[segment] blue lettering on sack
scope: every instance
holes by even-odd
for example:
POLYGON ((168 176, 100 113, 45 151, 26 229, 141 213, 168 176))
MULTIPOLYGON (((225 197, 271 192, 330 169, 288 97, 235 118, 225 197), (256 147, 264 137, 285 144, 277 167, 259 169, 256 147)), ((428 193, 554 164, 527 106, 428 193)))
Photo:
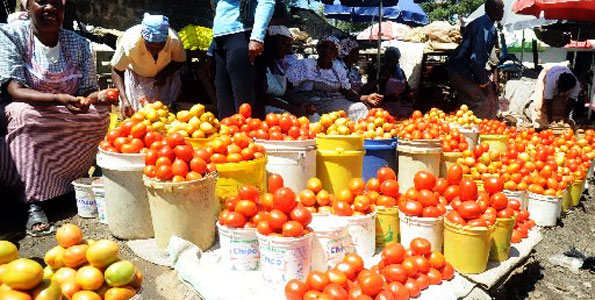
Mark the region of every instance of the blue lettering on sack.
POLYGON ((340 246, 331 247, 330 251, 331 253, 332 254, 341 253, 345 251, 344 245, 343 247, 342 245, 340 246))
POLYGON ((282 263, 283 262, 279 259, 271 258, 269 257, 261 256, 262 261, 265 263, 272 265, 281 265, 282 263))

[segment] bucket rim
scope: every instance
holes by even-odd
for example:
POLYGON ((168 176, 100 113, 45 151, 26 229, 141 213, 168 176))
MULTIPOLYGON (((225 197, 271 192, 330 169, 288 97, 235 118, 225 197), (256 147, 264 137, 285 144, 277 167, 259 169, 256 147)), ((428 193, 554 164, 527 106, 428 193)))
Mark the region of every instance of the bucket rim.
POLYGON ((243 161, 235 163, 228 163, 216 164, 215 167, 216 167, 218 172, 227 171, 234 171, 236 170, 231 170, 237 168, 237 166, 250 165, 255 165, 259 164, 264 163, 266 164, 268 157, 265 155, 264 157, 247 161, 243 161), (220 168, 224 169, 222 170, 218 169, 220 168))
POLYGON ((84 177, 78 178, 72 181, 71 184, 75 187, 81 187, 85 188, 89 187, 93 188, 94 185, 93 181, 102 177, 97 176, 94 176, 90 177, 84 177), (86 184, 88 183, 79 182, 84 180, 90 180, 90 183, 86 184))
POLYGON ((98 150, 101 154, 109 156, 119 156, 123 157, 136 158, 143 157, 146 155, 143 153, 122 153, 112 152, 106 151, 98 147, 98 150))
POLYGON ((495 140, 504 138, 508 139, 508 135, 504 134, 480 134, 480 138, 488 139, 492 139, 495 140))
POLYGON ((320 138, 323 139, 346 139, 344 138, 351 139, 360 139, 362 140, 366 137, 363 135, 358 134, 352 135, 330 135, 322 133, 319 133, 316 135, 316 139, 320 138))
POLYGON ((445 219, 445 214, 438 217, 424 217, 410 216, 399 210, 399 217, 400 221, 402 218, 403 220, 407 219, 423 221, 428 222, 434 222, 439 221, 445 219))
POLYGON ((336 156, 360 156, 365 155, 365 150, 325 150, 317 149, 317 154, 321 155, 322 156, 327 156, 331 157, 336 156))
POLYGON ((175 182, 163 181, 151 178, 143 174, 143 182, 146 187, 156 188, 159 189, 167 187, 175 187, 186 186, 192 184, 205 182, 208 180, 214 179, 216 180, 219 176, 218 172, 214 171, 206 174, 199 179, 189 181, 175 182), (160 185, 159 187, 155 186, 156 184, 160 185))
POLYGON ((528 192, 528 196, 530 200, 533 199, 533 200, 542 201, 553 202, 562 201, 562 197, 556 196, 552 196, 534 193, 532 192, 528 192))
POLYGON ((494 224, 490 226, 486 227, 470 227, 470 226, 453 223, 446 218, 444 218, 444 222, 445 228, 453 228, 459 230, 464 230, 474 234, 487 233, 489 234, 495 230, 496 225, 494 224))
POLYGON ((216 227, 220 230, 224 230, 236 232, 245 233, 250 233, 257 232, 257 228, 231 228, 219 223, 219 221, 216 222, 216 227))
POLYGON ((342 216, 331 214, 331 216, 339 218, 351 218, 351 220, 361 220, 373 217, 378 213, 374 210, 373 212, 363 215, 342 216))
POLYGON ((286 237, 280 236, 282 237, 265 235, 260 234, 257 230, 256 234, 259 241, 262 239, 262 240, 272 242, 281 242, 285 243, 290 242, 301 242, 310 239, 314 236, 314 235, 313 231, 305 235, 298 237, 286 237))

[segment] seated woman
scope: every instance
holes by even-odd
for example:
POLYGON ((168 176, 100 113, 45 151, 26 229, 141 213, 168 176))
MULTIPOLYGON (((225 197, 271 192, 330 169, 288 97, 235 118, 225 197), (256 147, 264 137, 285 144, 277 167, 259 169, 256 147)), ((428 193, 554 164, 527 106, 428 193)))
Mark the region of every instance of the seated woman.
POLYGON ((350 83, 345 70, 336 59, 338 55, 338 46, 339 40, 335 37, 330 36, 322 39, 318 42, 317 47, 318 59, 311 58, 303 59, 291 67, 286 74, 288 79, 294 86, 293 96, 300 101, 304 101, 310 103, 315 106, 317 113, 322 114, 338 110, 345 110, 351 119, 357 120, 366 116, 368 111, 366 104, 376 106, 381 103, 383 97, 377 94, 361 95, 353 90, 350 83))
MULTIPOLYGON (((372 78, 362 89, 363 92, 374 91, 379 87, 379 93, 384 95, 384 100, 380 107, 388 111, 393 116, 398 119, 405 119, 410 117, 413 112, 413 100, 411 96, 411 90, 407 83, 406 75, 399 65, 401 54, 398 48, 390 47, 385 50, 385 57, 381 68, 379 80, 372 78)), ((373 70, 369 73, 375 77, 377 72, 373 70)))
POLYGON ((71 31, 61 29, 64 16, 65 0, 46 0, 42 1, 29 1, 27 8, 31 20, 0 26, 0 142, 0 186, 15 191, 28 206, 28 220, 26 226, 28 233, 35 236, 50 233, 52 229, 44 212, 38 204, 43 201, 65 194, 73 190, 71 183, 74 179, 84 176, 93 164, 98 145, 106 133, 109 120, 106 96, 98 91, 96 72, 89 42, 71 31))
POLYGON ((339 61, 345 69, 352 89, 357 92, 360 92, 362 85, 362 77, 359 70, 356 66, 359 60, 359 46, 357 42, 354 38, 350 36, 346 36, 340 40, 339 45, 339 61))
POLYGON ((289 88, 287 79, 285 73, 291 66, 297 62, 297 58, 291 52, 293 38, 288 28, 282 25, 273 25, 268 27, 265 39, 265 49, 263 55, 267 67, 264 98, 267 106, 265 108, 267 113, 274 112, 289 112, 297 116, 307 116, 314 112, 313 106, 303 102, 301 103, 295 99, 287 92, 289 88))

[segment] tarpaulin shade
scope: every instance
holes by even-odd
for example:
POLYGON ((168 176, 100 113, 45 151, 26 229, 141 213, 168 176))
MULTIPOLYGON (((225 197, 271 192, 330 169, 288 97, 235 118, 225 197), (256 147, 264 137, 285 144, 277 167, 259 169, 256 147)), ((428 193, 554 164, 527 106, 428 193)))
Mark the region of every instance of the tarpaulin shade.
MULTIPOLYGON (((359 22, 369 22, 378 21, 379 15, 379 7, 350 7, 339 4, 340 0, 335 0, 333 5, 324 5, 324 13, 325 17, 344 21, 359 22)), ((413 0, 401 0, 396 6, 386 7, 383 8, 383 20, 390 20, 405 24, 414 25, 423 25, 428 23, 428 17, 421 7, 413 2, 413 0)))
MULTIPOLYGON (((356 7, 378 7, 380 4, 380 0, 339 0, 340 4, 347 6, 356 7)), ((384 0, 383 3, 384 6, 395 6, 400 1, 396 0, 384 0)), ((332 4, 337 1, 335 0, 322 0, 320 1, 324 4, 332 4)))
POLYGON ((513 11, 519 14, 532 15, 538 17, 542 15, 545 19, 554 20, 584 21, 589 22, 595 22, 595 0, 518 0, 512 7, 513 11))

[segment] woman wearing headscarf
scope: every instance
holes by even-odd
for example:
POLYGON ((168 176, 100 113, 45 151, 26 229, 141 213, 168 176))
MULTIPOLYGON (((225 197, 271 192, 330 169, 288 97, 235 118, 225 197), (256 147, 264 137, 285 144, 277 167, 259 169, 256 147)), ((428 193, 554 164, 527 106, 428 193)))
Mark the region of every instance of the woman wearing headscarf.
POLYGON ((348 36, 341 39, 339 43, 339 62, 343 65, 346 70, 347 76, 351 84, 352 89, 357 92, 359 92, 362 86, 362 77, 356 65, 357 65, 359 58, 359 46, 356 40, 352 36, 348 36))
POLYGON ((178 97, 181 89, 180 69, 186 60, 186 55, 181 41, 176 32, 169 27, 169 20, 166 16, 145 14, 142 23, 129 29, 119 38, 114 56, 111 61, 112 67, 112 79, 116 88, 120 91, 121 103, 121 111, 123 115, 130 116, 148 102, 161 101, 170 106, 178 97))
POLYGON ((361 95, 353 90, 345 69, 337 59, 338 53, 339 40, 334 35, 320 39, 316 47, 318 55, 318 59, 310 58, 302 59, 292 66, 286 73, 288 79, 293 85, 295 89, 292 95, 297 99, 301 101, 311 103, 316 109, 316 113, 323 114, 338 110, 343 110, 347 112, 350 119, 357 120, 366 116, 368 111, 367 105, 376 106, 382 102, 382 96, 374 93, 369 95, 361 95))
POLYGON ((109 121, 106 96, 99 91, 90 43, 73 32, 62 29, 65 0, 30 0, 27 6, 30 21, 15 22, 0 27, 0 137, 0 186, 14 191, 22 201, 28 205, 27 232, 33 235, 48 234, 52 229, 39 203, 54 198, 72 191, 71 181, 84 175, 93 164, 98 145, 105 135, 109 121))

